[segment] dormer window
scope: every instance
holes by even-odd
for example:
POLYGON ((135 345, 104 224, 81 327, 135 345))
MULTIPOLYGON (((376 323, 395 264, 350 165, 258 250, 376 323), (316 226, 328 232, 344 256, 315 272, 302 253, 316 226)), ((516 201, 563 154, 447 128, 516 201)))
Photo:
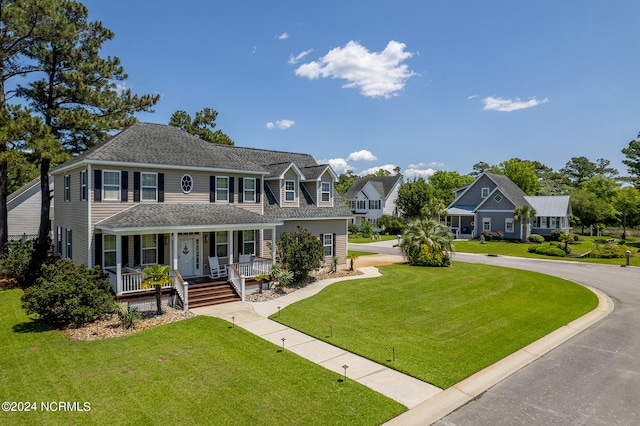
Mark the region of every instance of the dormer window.
POLYGON ((295 201, 295 181, 293 180, 286 180, 285 183, 285 201, 291 202, 295 201))
POLYGON ((481 197, 484 198, 488 197, 488 196, 490 192, 490 188, 486 187, 482 187, 484 188, 481 188, 481 197))
POLYGON ((329 202, 330 200, 330 183, 328 182, 321 182, 321 198, 322 202, 329 202))

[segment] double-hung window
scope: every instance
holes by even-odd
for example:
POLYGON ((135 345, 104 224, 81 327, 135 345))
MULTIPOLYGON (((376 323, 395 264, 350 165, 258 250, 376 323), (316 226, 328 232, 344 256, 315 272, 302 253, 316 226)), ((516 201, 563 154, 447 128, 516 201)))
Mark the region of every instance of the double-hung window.
POLYGON ((365 210, 366 208, 366 200, 357 200, 357 210, 365 210))
POLYGON ((157 234, 144 234, 141 239, 142 263, 143 265, 156 264, 157 262, 157 234))
POLYGON ((64 201, 70 201, 71 198, 70 193, 71 195, 70 185, 71 187, 70 180, 71 182, 70 175, 64 175, 64 201))
POLYGON ((72 230, 67 228, 65 229, 66 249, 66 254, 65 258, 72 259, 72 230))
POLYGON ((116 235, 103 234, 103 268, 112 267, 116 266, 116 235))
POLYGON ((354 200, 349 200, 349 209, 351 210, 355 210, 356 208, 356 201, 354 200))
POLYGON ((243 231, 243 254, 247 255, 248 254, 254 254, 255 252, 255 231, 253 230, 243 231))
POLYGON ((216 177, 216 201, 229 201, 229 177, 216 177))
POLYGON ((331 186, 329 182, 321 182, 321 198, 322 202, 329 202, 330 200, 330 186, 331 186))
POLYGON ((56 231, 57 247, 57 254, 61 256, 62 256, 63 252, 63 245, 62 241, 63 235, 62 227, 57 227, 56 231))
POLYGON ((369 200, 369 209, 372 210, 379 210, 380 208, 380 200, 369 200))
POLYGON ((228 255, 228 241, 229 235, 228 231, 221 231, 215 233, 215 254, 218 258, 227 257, 228 255))
POLYGON ((255 202, 256 198, 256 178, 244 178, 243 183, 244 187, 243 192, 243 198, 244 202, 255 202))
POLYGON ((82 201, 86 201, 87 199, 88 193, 87 195, 88 189, 87 176, 87 172, 88 171, 84 170, 80 172, 80 200, 82 201))
POLYGON ((289 201, 290 202, 295 201, 295 181, 293 180, 286 180, 285 183, 285 201, 289 201))
POLYGON ((157 173, 146 173, 142 172, 141 175, 141 197, 142 201, 157 201, 157 189, 158 177, 157 173))
POLYGON ((513 233, 514 231, 514 222, 513 218, 506 218, 505 221, 505 232, 508 233, 513 233))
POLYGON ((486 187, 482 187, 484 188, 481 188, 481 196, 483 199, 487 197, 489 197, 488 196, 490 192, 490 188, 486 187))
POLYGON ((324 252, 325 256, 333 256, 333 234, 323 234, 323 240, 324 252))
POLYGON ((116 200, 116 201, 120 199, 120 171, 103 171, 103 200, 116 200))
POLYGON ((490 232, 491 230, 491 219, 489 218, 483 218, 482 223, 483 228, 481 229, 484 231, 490 232))

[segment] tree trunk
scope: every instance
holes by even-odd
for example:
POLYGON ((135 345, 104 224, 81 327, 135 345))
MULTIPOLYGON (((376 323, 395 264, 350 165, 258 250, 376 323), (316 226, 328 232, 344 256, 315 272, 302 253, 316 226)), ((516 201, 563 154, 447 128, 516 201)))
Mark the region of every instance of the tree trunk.
POLYGON ((41 210, 39 230, 32 261, 34 266, 38 269, 40 265, 46 261, 49 247, 50 227, 50 208, 51 196, 49 182, 49 177, 50 161, 45 159, 41 159, 40 176, 41 202, 41 210))
MULTIPOLYGON (((8 178, 8 165, 7 161, 0 161, 0 255, 4 254, 6 249, 6 245, 8 241, 8 210, 7 206, 8 178)), ((0 151, 2 152, 6 151, 6 147, 3 143, 0 147, 0 151)))
POLYGON ((161 290, 162 286, 160 285, 156 285, 155 288, 156 292, 155 293, 156 296, 157 312, 158 315, 162 314, 162 295, 161 290))

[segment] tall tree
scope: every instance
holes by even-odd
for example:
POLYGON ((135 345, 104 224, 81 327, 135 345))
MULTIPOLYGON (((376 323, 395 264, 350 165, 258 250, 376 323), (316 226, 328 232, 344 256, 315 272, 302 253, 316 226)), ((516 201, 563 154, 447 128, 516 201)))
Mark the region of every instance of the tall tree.
POLYGON ((565 167, 559 170, 561 172, 567 174, 574 187, 579 187, 584 181, 597 175, 602 175, 608 177, 614 177, 619 173, 615 168, 609 167, 610 161, 603 158, 598 158, 595 163, 583 156, 579 157, 572 157, 570 161, 566 163, 565 167))
POLYGON ((502 172, 528 195, 534 195, 537 193, 538 185, 538 176, 536 173, 536 167, 534 163, 530 161, 517 158, 512 158, 501 163, 500 166, 502 172))
POLYGON ((474 178, 469 175, 461 175, 455 171, 438 170, 428 178, 428 182, 433 190, 433 195, 440 200, 445 206, 451 203, 455 197, 455 193, 454 191, 464 184, 469 184, 473 182, 474 178))
POLYGON ((487 163, 482 161, 473 165, 473 170, 469 175, 475 178, 479 176, 483 173, 489 170, 491 166, 487 163))
POLYGON ((626 227, 636 225, 640 218, 640 192, 635 187, 627 186, 616 191, 612 198, 612 206, 616 209, 616 213, 623 226, 623 230, 622 239, 626 239, 626 227))
POLYGON ((25 54, 32 63, 32 68, 38 71, 39 76, 28 84, 18 86, 17 94, 26 101, 42 119, 54 138, 41 138, 34 150, 39 156, 42 201, 41 206, 41 218, 33 264, 43 261, 48 247, 50 202, 51 198, 48 180, 49 169, 59 160, 61 148, 73 154, 79 153, 105 139, 111 131, 121 129, 136 122, 134 114, 141 111, 153 112, 152 108, 159 99, 159 95, 133 95, 130 89, 118 90, 118 84, 128 78, 117 57, 101 58, 100 53, 103 44, 113 38, 114 34, 99 22, 88 21, 88 10, 83 4, 70 0, 54 0, 54 5, 42 25, 38 27, 36 41, 26 49, 25 54))
POLYGON ((407 181, 399 187, 396 203, 404 218, 410 220, 422 217, 422 209, 429 201, 433 196, 433 190, 429 184, 421 177, 407 181))
POLYGON ((354 174, 352 170, 349 170, 345 173, 343 173, 338 176, 338 180, 335 184, 336 190, 341 194, 345 194, 352 187, 356 180, 357 180, 358 176, 354 174))
POLYGON ((577 224, 582 227, 582 234, 584 234, 584 228, 600 224, 612 217, 615 212, 611 204, 604 200, 599 198, 592 192, 582 189, 571 191, 571 205, 573 216, 578 222, 577 224))
POLYGON ((34 43, 36 31, 41 25, 50 10, 51 4, 50 0, 1 0, 0 5, 0 254, 4 254, 8 236, 8 221, 7 198, 9 191, 9 164, 15 153, 9 152, 17 147, 13 146, 24 142, 18 134, 23 133, 19 128, 20 121, 16 121, 19 110, 14 109, 6 102, 13 96, 13 90, 7 90, 7 83, 34 71, 29 63, 25 61, 24 51, 34 43))
POLYGON ((213 130, 216 126, 215 120, 217 120, 218 112, 210 108, 206 108, 195 113, 193 120, 187 112, 180 110, 177 111, 171 116, 168 124, 181 129, 208 142, 229 145, 234 145, 233 140, 227 135, 220 130, 213 130))
MULTIPOLYGON (((637 186, 640 182, 640 140, 630 140, 628 147, 622 149, 622 153, 625 155, 626 159, 621 162, 628 167, 628 173, 633 176, 631 177, 637 186)), ((640 132, 638 135, 638 139, 640 139, 640 132)))

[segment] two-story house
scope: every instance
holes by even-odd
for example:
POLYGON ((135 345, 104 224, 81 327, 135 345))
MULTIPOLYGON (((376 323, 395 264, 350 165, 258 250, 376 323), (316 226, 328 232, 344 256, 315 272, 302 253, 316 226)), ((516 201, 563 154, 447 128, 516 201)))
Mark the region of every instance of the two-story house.
MULTIPOLYGON (((186 281, 209 275, 209 257, 216 257, 220 263, 229 266, 229 280, 233 280, 241 255, 256 264, 262 261, 269 268, 275 259, 275 243, 278 235, 302 227, 317 235, 324 245, 327 263, 335 256, 342 265, 347 261, 347 223, 352 215, 333 187, 336 175, 328 165, 318 165, 310 155, 304 154, 211 144, 174 127, 159 124, 137 123, 52 171, 56 187, 54 202, 56 214, 53 222, 54 250, 57 255, 91 266, 100 265, 109 272, 116 294, 121 295, 140 290, 140 270, 147 265, 158 264, 170 265, 176 275, 186 281)), ((243 297, 244 288, 235 287, 243 297)))
POLYGON ((522 227, 520 222, 514 220, 514 211, 517 207, 526 206, 533 208, 536 212, 536 217, 529 220, 525 227, 525 239, 531 232, 544 236, 550 236, 552 231, 557 230, 567 233, 571 232, 569 221, 571 215, 570 196, 528 196, 512 181, 506 175, 484 172, 470 185, 465 185, 455 190, 455 199, 447 208, 447 222, 456 237, 466 239, 478 237, 484 232, 503 232, 504 238, 516 240, 521 239, 522 227))
POLYGON ((367 221, 371 223, 374 231, 378 231, 382 230, 377 226, 377 220, 383 215, 400 216, 396 203, 399 188, 403 181, 402 176, 397 176, 375 177, 362 177, 357 179, 344 196, 354 217, 353 222, 359 226, 363 221, 367 221))

